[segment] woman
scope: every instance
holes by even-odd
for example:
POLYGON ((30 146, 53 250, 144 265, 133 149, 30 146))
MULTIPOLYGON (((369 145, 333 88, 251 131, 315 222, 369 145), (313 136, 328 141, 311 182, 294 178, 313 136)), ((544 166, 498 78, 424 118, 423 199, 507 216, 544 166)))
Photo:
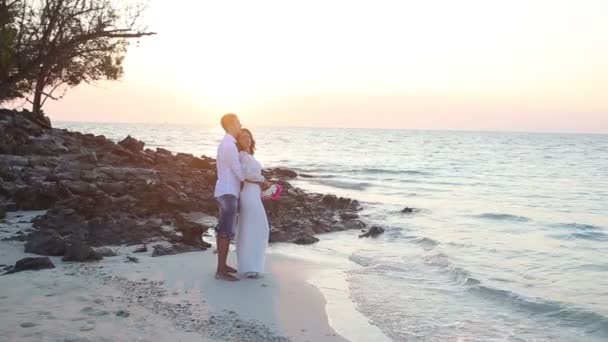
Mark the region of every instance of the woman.
POLYGON ((261 188, 266 184, 265 179, 262 175, 262 165, 254 158, 255 146, 255 141, 251 133, 248 129, 242 129, 237 140, 240 153, 240 160, 246 180, 241 191, 236 243, 237 250, 238 268, 239 272, 248 278, 257 279, 263 274, 265 262, 265 253, 269 237, 269 228, 267 216, 261 198, 261 188))

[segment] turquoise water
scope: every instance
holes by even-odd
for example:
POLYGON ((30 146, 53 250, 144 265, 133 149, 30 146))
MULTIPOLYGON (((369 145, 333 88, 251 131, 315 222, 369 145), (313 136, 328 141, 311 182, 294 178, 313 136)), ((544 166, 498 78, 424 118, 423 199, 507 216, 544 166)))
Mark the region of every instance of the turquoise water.
MULTIPOLYGON (((608 135, 588 135, 343 129, 262 128, 254 130, 258 144, 258 158, 267 166, 285 166, 313 176, 297 181, 298 185, 311 190, 334 193, 359 199, 366 205, 363 215, 368 222, 383 225, 387 232, 377 240, 361 240, 343 235, 325 239, 317 250, 362 266, 348 272, 348 282, 356 307, 387 335, 397 341, 608 341, 608 155, 608 135), (413 215, 400 214, 400 210, 406 206, 418 209, 413 215)), ((149 147, 162 147, 177 151, 213 156, 222 132, 216 128, 161 125, 59 123, 55 126, 104 135, 117 141, 129 134, 145 141, 149 147)))

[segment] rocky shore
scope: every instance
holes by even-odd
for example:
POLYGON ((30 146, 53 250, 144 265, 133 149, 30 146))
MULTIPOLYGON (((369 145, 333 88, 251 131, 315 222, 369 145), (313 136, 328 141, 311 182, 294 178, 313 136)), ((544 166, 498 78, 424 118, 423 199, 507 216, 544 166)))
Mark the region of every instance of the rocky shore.
MULTIPOLYGON (((152 246, 154 256, 173 254, 206 249, 211 246, 201 239, 210 226, 190 218, 192 213, 216 216, 218 210, 212 194, 216 178, 214 158, 173 152, 160 148, 153 150, 145 148, 145 144, 130 136, 117 143, 101 136, 47 127, 48 120, 24 111, 0 110, 0 220, 6 212, 22 210, 47 210, 34 220, 33 230, 20 232, 8 238, 24 241, 26 252, 46 256, 62 256, 65 261, 99 260, 112 251, 99 248, 105 246, 130 245, 152 246)), ((283 186, 284 191, 280 201, 265 201, 271 227, 270 241, 309 244, 317 242, 316 234, 353 229, 364 229, 367 225, 358 218, 359 203, 355 200, 308 192, 291 185, 290 181, 298 177, 297 173, 288 169, 276 168, 264 171, 266 178, 283 186)))

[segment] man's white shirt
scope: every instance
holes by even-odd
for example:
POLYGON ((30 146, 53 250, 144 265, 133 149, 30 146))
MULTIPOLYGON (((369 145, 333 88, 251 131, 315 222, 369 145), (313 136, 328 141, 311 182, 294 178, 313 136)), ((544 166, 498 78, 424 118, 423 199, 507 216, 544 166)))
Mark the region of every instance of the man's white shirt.
POLYGON ((236 140, 231 134, 226 134, 222 140, 218 148, 216 161, 217 173, 218 178, 216 184, 214 196, 217 198, 223 195, 230 194, 239 197, 241 188, 241 184, 245 179, 239 158, 239 153, 236 144, 236 140))

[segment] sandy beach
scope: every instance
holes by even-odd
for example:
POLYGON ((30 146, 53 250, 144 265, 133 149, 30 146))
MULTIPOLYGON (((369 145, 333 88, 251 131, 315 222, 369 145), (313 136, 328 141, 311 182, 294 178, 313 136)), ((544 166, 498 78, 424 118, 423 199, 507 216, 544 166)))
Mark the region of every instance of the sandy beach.
MULTIPOLYGON (((319 268, 315 264, 276 254, 269 255, 267 276, 259 280, 245 280, 235 283, 220 282, 214 279, 215 256, 212 250, 152 258, 148 253, 131 253, 138 246, 113 248, 119 255, 98 262, 86 263, 63 263, 59 257, 51 257, 56 269, 21 272, 0 277, 0 322, 0 339, 10 341, 217 341, 225 340, 248 341, 346 341, 330 327, 325 309, 326 302, 320 291, 307 281, 319 268), (126 256, 136 257, 138 262, 129 262, 126 256)), ((43 212, 15 212, 7 215, 0 225, 2 239, 28 227, 28 220, 43 212)), ((9 265, 24 257, 31 256, 23 252, 23 243, 18 241, 1 241, 0 264, 9 265)))

